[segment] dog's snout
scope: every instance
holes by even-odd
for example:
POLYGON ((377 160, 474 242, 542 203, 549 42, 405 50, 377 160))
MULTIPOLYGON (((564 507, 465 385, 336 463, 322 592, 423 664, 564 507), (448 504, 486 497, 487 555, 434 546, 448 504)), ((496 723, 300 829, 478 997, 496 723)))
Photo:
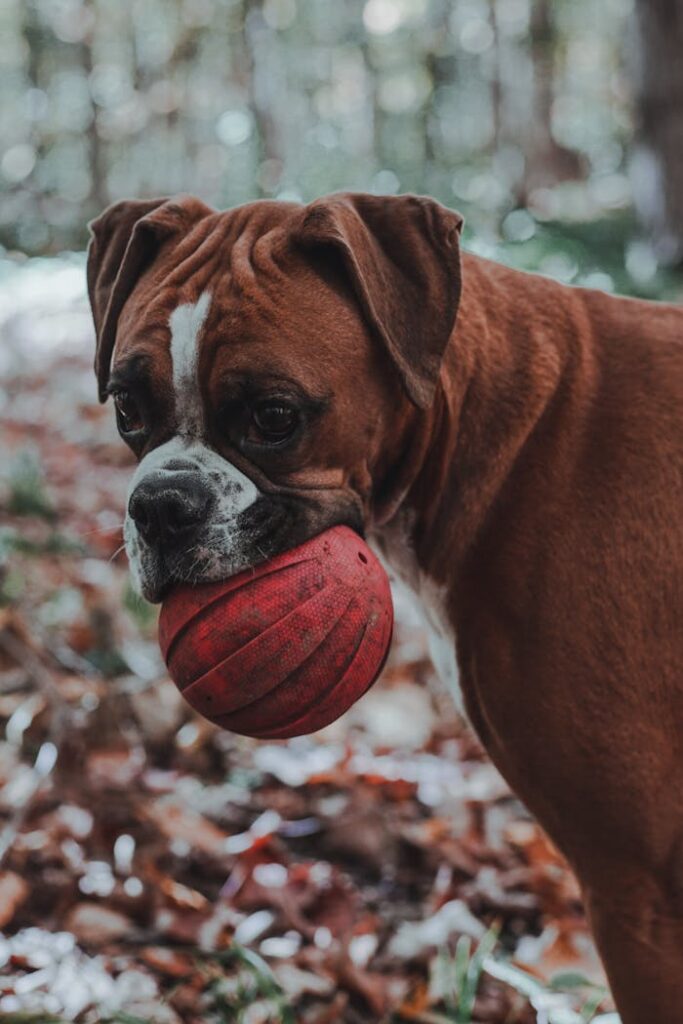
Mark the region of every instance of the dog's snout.
POLYGON ((129 499, 128 512, 136 527, 139 534, 146 543, 157 548, 175 548, 189 542, 208 514, 212 498, 211 492, 196 474, 183 474, 175 472, 170 478, 161 476, 148 478, 138 484, 129 499))

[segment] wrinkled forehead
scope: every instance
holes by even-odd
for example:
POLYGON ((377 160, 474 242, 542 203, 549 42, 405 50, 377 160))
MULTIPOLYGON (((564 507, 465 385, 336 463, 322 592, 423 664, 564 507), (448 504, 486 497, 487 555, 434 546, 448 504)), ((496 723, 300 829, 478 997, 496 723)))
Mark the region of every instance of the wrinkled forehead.
POLYGON ((255 364, 276 374, 299 376, 317 365, 328 374, 341 348, 347 359, 368 349, 367 331, 343 276, 326 253, 304 254, 290 244, 288 236, 288 208, 277 205, 268 218, 267 204, 256 204, 250 217, 248 207, 205 218, 181 241, 170 240, 137 284, 120 317, 113 361, 113 372, 142 358, 154 365, 154 375, 178 384, 178 376, 200 368, 204 377, 253 371, 255 364))

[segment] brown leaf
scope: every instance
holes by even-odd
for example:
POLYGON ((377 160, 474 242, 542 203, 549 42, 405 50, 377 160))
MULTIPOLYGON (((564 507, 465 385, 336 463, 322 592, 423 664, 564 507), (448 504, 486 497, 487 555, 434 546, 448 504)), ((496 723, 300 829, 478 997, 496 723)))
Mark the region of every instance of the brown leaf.
POLYGON ((26 881, 18 875, 11 871, 0 872, 0 929, 11 921, 19 907, 28 897, 30 889, 26 881))
POLYGON ((168 877, 164 877, 160 879, 159 886, 161 892, 165 895, 177 906, 181 909, 202 910, 208 908, 209 903, 206 897, 198 891, 182 884, 168 877))
POLYGON ((201 814, 185 805, 166 799, 147 801, 142 811, 144 817, 153 823, 170 840, 179 840, 188 844, 190 848, 197 849, 212 857, 221 858, 225 856, 227 835, 201 814))
POLYGON ((505 832, 509 842, 521 850, 531 867, 530 886, 538 895, 545 913, 554 917, 562 917, 571 909, 577 908, 582 900, 577 880, 563 857, 538 825, 531 821, 517 821, 509 824, 505 832))
POLYGON ((324 1006, 316 1006, 312 1007, 306 1012, 303 1024, 339 1024, 346 1019, 344 1013, 348 1004, 348 994, 345 992, 337 992, 334 999, 331 1003, 324 1006))
POLYGON ((195 969, 191 957, 171 948, 160 946, 151 946, 143 949, 140 955, 142 960, 155 971, 166 976, 176 978, 184 978, 192 975, 195 969))
POLYGON ((72 907, 66 916, 64 924, 66 929, 74 934, 79 941, 85 944, 100 945, 120 939, 131 932, 133 927, 131 920, 126 916, 103 905, 92 902, 82 902, 72 907))
POLYGON ((387 988, 388 982, 385 976, 369 972, 357 967, 347 955, 342 955, 336 964, 337 970, 338 984, 349 991, 362 997, 376 1016, 379 1020, 387 1010, 388 998, 387 988))

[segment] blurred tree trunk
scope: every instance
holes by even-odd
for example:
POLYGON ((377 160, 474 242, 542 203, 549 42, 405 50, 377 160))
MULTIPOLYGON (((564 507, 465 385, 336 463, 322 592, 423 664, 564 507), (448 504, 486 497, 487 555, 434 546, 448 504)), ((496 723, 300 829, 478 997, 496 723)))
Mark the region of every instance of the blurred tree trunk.
MULTIPOLYGON (((107 165, 106 157, 98 129, 96 104, 91 100, 91 119, 86 132, 88 147, 88 156, 90 183, 90 194, 88 200, 88 207, 93 216, 101 211, 107 205, 108 197, 106 185, 107 165)), ((86 76, 90 78, 93 71, 93 45, 97 22, 97 12, 92 0, 84 5, 86 10, 92 13, 93 17, 92 27, 78 46, 79 62, 86 76)))
POLYGON ((582 176, 582 164, 578 154, 557 143, 552 133, 552 117, 555 92, 555 56, 558 43, 556 23, 553 14, 551 0, 534 0, 531 11, 530 38, 530 50, 533 67, 533 105, 529 136, 525 154, 527 170, 525 177, 526 188, 530 191, 538 187, 548 187, 562 181, 576 179, 582 176))
POLYGON ((444 51, 440 41, 448 38, 450 5, 446 0, 440 0, 430 6, 429 15, 431 19, 429 39, 429 44, 424 53, 425 68, 430 79, 432 87, 431 96, 423 106, 422 110, 425 170, 425 189, 429 191, 430 183, 441 160, 441 150, 438 124, 434 114, 434 100, 441 88, 449 85, 452 79, 454 61, 449 47, 444 51))
POLYGON ((271 68, 263 66, 263 54, 266 47, 266 36, 271 31, 263 19, 261 0, 242 0, 242 29, 239 39, 239 49, 236 54, 237 80, 244 89, 248 98, 248 105, 253 117, 256 136, 256 147, 254 185, 260 198, 265 194, 259 172, 265 162, 275 162, 282 164, 283 149, 281 145, 269 88, 268 76, 271 68))
MULTIPOLYGON (((38 94, 43 84, 41 72, 43 51, 46 44, 46 33, 44 28, 41 24, 34 3, 24 3, 21 8, 21 22, 20 29, 26 55, 25 66, 26 84, 38 94)), ((29 122, 30 128, 27 134, 27 141, 31 142, 36 154, 36 163, 44 157, 44 140, 42 134, 33 123, 29 122)))
POLYGON ((501 57, 502 45, 497 6, 497 0, 490 0, 490 22, 493 34, 493 63, 491 77, 491 98, 493 129, 492 149, 494 154, 504 145, 503 136, 503 77, 501 57))
POLYGON ((371 120, 371 129, 372 149, 371 158, 376 170, 382 169, 392 162, 387 159, 385 152, 384 139, 386 129, 384 112, 381 107, 379 100, 379 75, 373 53, 372 44, 366 32, 361 39, 360 46, 369 94, 368 114, 371 120))
POLYGON ((631 170, 636 208, 642 223, 651 235, 657 257, 663 263, 671 265, 683 263, 683 0, 636 0, 637 106, 638 123, 637 141, 632 154, 631 170))

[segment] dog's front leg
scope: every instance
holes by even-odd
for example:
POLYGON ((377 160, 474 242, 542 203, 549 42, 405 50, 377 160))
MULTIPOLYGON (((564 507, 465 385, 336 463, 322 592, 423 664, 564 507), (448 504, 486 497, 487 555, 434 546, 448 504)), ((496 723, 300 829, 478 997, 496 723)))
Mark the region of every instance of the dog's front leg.
POLYGON ((636 880, 637 890, 631 893, 628 907, 624 906, 624 892, 615 892, 612 897, 604 889, 597 893, 586 887, 584 894, 589 919, 610 980, 611 988, 620 1011, 622 1024, 674 1024, 683 1019, 683 914, 675 914, 674 908, 663 906, 652 890, 655 880, 644 870, 636 880))
POLYGON ((681 701, 676 672, 640 676, 622 666, 628 630, 621 644, 604 644, 591 659, 582 650, 572 629, 568 635, 555 620, 543 635, 543 643, 517 625, 507 631, 492 596, 475 612, 482 621, 481 632, 465 628, 472 625, 476 593, 473 582, 458 638, 465 703, 470 719, 496 765, 569 860, 582 885, 588 914, 623 1024, 676 1024, 683 1019, 683 769, 680 755, 681 701))

